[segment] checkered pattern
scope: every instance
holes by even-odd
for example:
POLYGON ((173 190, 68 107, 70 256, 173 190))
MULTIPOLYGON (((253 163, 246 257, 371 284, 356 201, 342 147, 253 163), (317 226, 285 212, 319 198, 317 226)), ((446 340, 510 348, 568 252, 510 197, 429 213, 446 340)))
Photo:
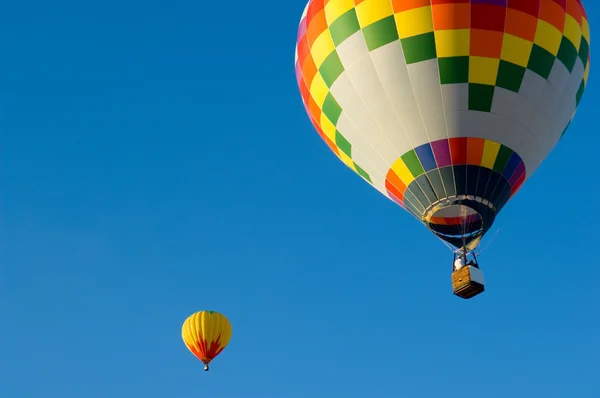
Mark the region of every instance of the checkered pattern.
MULTIPOLYGON (((420 148, 431 147, 436 142, 451 143, 462 137, 469 143, 464 163, 440 164, 434 155, 430 170, 461 164, 468 165, 467 158, 480 157, 478 166, 502 174, 506 172, 482 160, 479 152, 471 154, 471 148, 504 148, 519 159, 519 174, 506 176, 512 194, 539 165, 564 134, 575 113, 588 79, 590 60, 590 35, 588 22, 581 0, 310 0, 305 9, 299 26, 296 53, 296 74, 304 105, 316 130, 331 149, 344 163, 384 194, 404 207, 409 204, 403 192, 417 176, 412 171, 427 171, 423 159, 416 155, 420 148), (412 169, 405 161, 412 159, 412 169)), ((432 204, 427 201, 410 207, 421 210, 432 204)), ((410 211, 421 220, 426 219, 423 211, 410 211)), ((436 196, 437 201, 451 195, 445 187, 444 193, 436 196)), ((455 195, 468 194, 457 190, 453 189, 455 195)))

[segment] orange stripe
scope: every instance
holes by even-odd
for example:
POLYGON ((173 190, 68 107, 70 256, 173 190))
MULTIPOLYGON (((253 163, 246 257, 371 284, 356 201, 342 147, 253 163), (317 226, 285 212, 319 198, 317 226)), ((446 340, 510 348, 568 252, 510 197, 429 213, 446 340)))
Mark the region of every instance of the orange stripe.
POLYGON ((481 164, 483 153, 484 148, 485 140, 481 138, 475 138, 469 137, 467 143, 467 164, 480 166, 481 164))
POLYGON ((404 194, 406 187, 401 180, 391 168, 387 173, 386 180, 386 188, 391 192, 400 200, 404 200, 404 194))
POLYGON ((471 29, 470 34, 470 55, 475 56, 493 58, 500 58, 502 51, 502 46, 504 33, 496 31, 477 29, 471 29))
POLYGON ((582 23, 583 12, 582 9, 583 7, 575 0, 567 0, 567 13, 573 17, 581 26, 582 23))
POLYGON ((311 47, 314 42, 321 33, 327 29, 328 27, 324 10, 320 10, 310 21, 309 19, 309 24, 307 28, 307 36, 309 44, 311 47))
POLYGON ((537 27, 537 18, 523 12, 511 9, 507 9, 505 32, 529 41, 533 42, 534 40, 537 27))
POLYGON ((430 5, 430 0, 392 0, 392 6, 395 13, 406 11, 423 7, 430 5))
POLYGON ((303 63, 301 68, 302 74, 306 83, 307 87, 310 87, 314 78, 316 75, 318 70, 316 66, 312 57, 313 56, 308 56, 303 63))
POLYGON ((309 99, 308 108, 312 117, 317 121, 320 120, 321 112, 321 110, 317 104, 311 96, 309 99))
POLYGON ((470 4, 441 4, 432 6, 432 13, 434 30, 468 29, 470 26, 470 4))
POLYGON ((541 0, 540 6, 539 19, 540 19, 552 25, 558 29, 562 33, 564 29, 566 12, 562 7, 552 0, 541 0))

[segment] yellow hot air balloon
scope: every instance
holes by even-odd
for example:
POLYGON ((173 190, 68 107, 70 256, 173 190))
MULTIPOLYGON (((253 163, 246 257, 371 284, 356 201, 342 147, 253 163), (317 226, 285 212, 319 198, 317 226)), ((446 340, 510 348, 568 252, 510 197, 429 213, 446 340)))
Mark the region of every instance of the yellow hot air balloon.
POLYGON ((228 319, 223 315, 217 312, 205 310, 197 312, 189 316, 185 321, 182 327, 182 338, 188 349, 199 359, 205 364, 204 368, 205 372, 209 370, 209 363, 222 352, 229 342, 232 334, 232 327, 228 319))

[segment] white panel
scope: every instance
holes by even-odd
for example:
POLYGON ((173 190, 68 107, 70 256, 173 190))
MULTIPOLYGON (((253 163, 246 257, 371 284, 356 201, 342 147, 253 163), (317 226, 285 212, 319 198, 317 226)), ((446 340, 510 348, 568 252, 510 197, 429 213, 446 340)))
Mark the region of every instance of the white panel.
POLYGON ((554 63, 550 74, 548 80, 557 90, 560 94, 563 92, 568 82, 570 77, 570 73, 564 64, 560 61, 557 58, 554 63))
POLYGON ((468 111, 468 84, 464 84, 460 84, 442 85, 442 93, 445 110, 446 127, 449 138, 464 136, 469 136, 469 132, 463 129, 465 127, 460 125, 460 119, 459 115, 456 111, 468 111))
POLYGON ((411 137, 426 137, 426 133, 413 92, 411 89, 411 83, 406 65, 402 48, 400 41, 395 41, 372 52, 371 57, 376 68, 381 83, 385 89, 390 103, 399 122, 399 128, 397 133, 402 142, 394 141, 398 151, 401 155, 420 144, 411 137))
POLYGON ((385 177, 391 164, 390 160, 386 160, 382 153, 387 154, 388 159, 395 156, 393 151, 389 147, 375 148, 357 128, 351 120, 346 112, 342 112, 337 124, 337 128, 340 132, 352 145, 352 159, 371 176, 372 182, 378 189, 382 188, 385 192, 385 177))
MULTIPOLYGON (((549 116, 542 110, 538 108, 532 116, 527 126, 536 139, 539 147, 537 151, 532 153, 528 158, 531 162, 526 164, 528 177, 530 177, 550 151, 554 145, 552 138, 551 130, 553 129, 553 122, 549 116)), ((549 83, 548 86, 552 86, 549 83)))
POLYGON ((555 146, 558 143, 564 130, 564 129, 569 122, 573 114, 575 109, 575 105, 574 101, 570 103, 565 100, 565 105, 561 110, 555 117, 554 127, 552 131, 552 140, 555 146))
POLYGON ((524 161, 526 168, 527 173, 526 178, 528 178, 533 171, 537 168, 542 159, 539 155, 541 152, 539 143, 537 139, 531 131, 527 130, 527 132, 524 138, 519 146, 513 149, 524 161))
POLYGON ((544 88, 547 84, 547 81, 543 78, 530 70, 526 70, 522 82, 519 92, 520 95, 522 95, 535 102, 538 102, 542 95, 544 88))
POLYGON ((442 94, 442 98, 444 106, 445 111, 460 110, 468 110, 468 93, 469 87, 468 83, 462 83, 460 84, 447 84, 441 85, 442 94))
POLYGON ((409 133, 413 139, 417 142, 415 146, 421 145, 427 142, 434 141, 449 137, 446 128, 446 123, 444 115, 444 104, 442 101, 442 93, 437 58, 426 61, 413 64, 407 66, 408 71, 419 109, 426 131, 426 136, 409 133))
POLYGON ((369 52, 364 39, 362 32, 359 30, 336 47, 336 51, 345 69, 349 67, 360 59, 363 59, 369 56, 369 52))
POLYGON ((556 60, 554 64, 548 82, 531 71, 526 72, 521 89, 519 94, 534 100, 537 107, 526 123, 527 128, 535 138, 536 146, 532 146, 527 142, 522 143, 522 149, 517 151, 520 155, 524 156, 521 152, 533 154, 529 158, 530 162, 527 166, 527 178, 530 178, 533 173, 551 152, 558 142, 563 131, 567 124, 571 119, 576 108, 575 103, 575 96, 583 75, 583 65, 577 61, 571 75, 566 68, 560 61, 556 60))
POLYGON ((569 102, 564 95, 561 101, 561 108, 557 109, 553 114, 544 114, 543 117, 547 120, 551 127, 546 131, 542 132, 543 131, 538 132, 539 136, 544 135, 544 143, 539 154, 545 158, 552 150, 560 140, 560 138, 564 129, 572 117, 576 107, 574 96, 569 102))
MULTIPOLYGON (((346 69, 346 73, 351 81, 356 91, 364 103, 366 108, 375 121, 378 127, 378 131, 361 131, 374 145, 386 145, 394 149, 396 154, 395 159, 390 159, 390 165, 407 150, 411 149, 403 130, 402 126, 397 118, 381 82, 375 70, 374 64, 370 57, 365 57, 352 65, 346 69)), ((337 98, 337 88, 334 84, 332 91, 337 98)))
POLYGON ((580 86, 584 73, 584 67, 581 62, 577 62, 569 78, 568 83, 565 88, 561 93, 562 99, 564 101, 575 101, 577 92, 580 86))
POLYGON ((364 154, 359 150, 355 151, 353 147, 352 157, 354 162, 362 168, 369 174, 373 187, 378 190, 386 196, 387 196, 387 191, 385 187, 385 175, 381 174, 378 168, 371 163, 373 159, 372 154, 364 154))
POLYGON ((577 70, 581 70, 584 71, 585 69, 585 65, 579 57, 579 55, 576 60, 576 61, 573 72, 570 74, 572 75, 576 73, 575 71, 577 70))
POLYGON ((575 95, 578 89, 583 73, 583 66, 576 62, 573 73, 569 74, 568 70, 560 61, 556 60, 553 66, 549 79, 544 88, 539 103, 538 111, 532 118, 528 127, 536 137, 539 143, 539 151, 536 163, 536 168, 543 162, 557 144, 566 125, 571 118, 575 110, 575 95))
POLYGON ((382 86, 383 93, 381 96, 387 99, 394 116, 396 123, 392 132, 385 131, 390 141, 400 155, 401 155, 419 145, 419 140, 415 141, 410 132, 415 131, 419 132, 424 136, 423 122, 419 115, 415 100, 409 84, 408 73, 406 69, 402 47, 400 41, 395 41, 379 48, 371 52, 370 56, 377 73, 382 86), (393 80, 400 74, 407 78, 400 84, 393 80))
MULTIPOLYGON (((373 117, 366 108, 364 102, 348 77, 348 71, 344 71, 338 78, 332 86, 331 91, 334 97, 343 109, 343 113, 350 119, 356 128, 358 134, 362 135, 363 139, 375 148, 379 155, 385 159, 390 166, 399 156, 386 139, 383 133, 373 117)), ((345 135, 352 145, 357 145, 357 142, 345 135)), ((363 147, 366 145, 358 143, 359 146, 363 147)))
POLYGON ((491 112, 512 120, 525 127, 535 111, 537 106, 536 103, 519 94, 503 88, 497 87, 495 89, 491 112))
POLYGON ((555 86, 548 82, 547 82, 543 90, 542 95, 538 102, 538 107, 549 115, 553 115, 553 114, 558 111, 561 105, 561 94, 555 86))

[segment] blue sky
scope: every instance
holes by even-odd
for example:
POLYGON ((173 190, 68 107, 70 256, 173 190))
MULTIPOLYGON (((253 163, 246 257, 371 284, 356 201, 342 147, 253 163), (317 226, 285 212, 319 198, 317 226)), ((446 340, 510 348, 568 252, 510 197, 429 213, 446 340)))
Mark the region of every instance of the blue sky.
MULTIPOLYGON (((600 279, 595 198, 600 194, 596 170, 600 142, 594 105, 598 99, 592 42, 592 74, 579 111, 565 138, 501 214, 490 234, 497 236, 479 258, 487 280, 486 293, 469 302, 453 297, 450 284, 451 252, 411 216, 370 187, 337 160, 314 131, 303 108, 293 72, 296 29, 304 4, 302 0, 281 2, 99 1, 95 2, 22 0, 2 5, 0 31, 2 89, 0 97, 2 198, 0 396, 9 398, 202 397, 219 398, 462 397, 466 388, 482 397, 600 397, 600 279), (181 342, 181 324, 190 313, 208 308, 227 314, 233 325, 233 340, 207 373, 181 342)), ((585 1, 593 32, 600 8, 594 1, 585 1)))

